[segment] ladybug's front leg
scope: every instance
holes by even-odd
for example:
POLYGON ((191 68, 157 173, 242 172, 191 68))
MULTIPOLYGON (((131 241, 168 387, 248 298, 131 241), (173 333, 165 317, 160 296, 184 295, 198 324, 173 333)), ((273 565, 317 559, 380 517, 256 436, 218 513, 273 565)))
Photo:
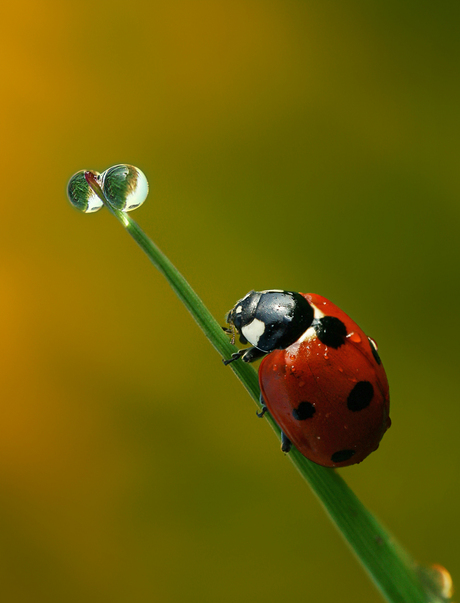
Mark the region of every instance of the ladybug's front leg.
POLYGON ((267 354, 267 352, 262 351, 255 347, 250 347, 252 348, 242 349, 235 353, 233 353, 230 359, 222 359, 225 366, 236 360, 242 357, 243 361, 247 363, 250 363, 261 358, 267 354))
POLYGON ((224 365, 226 366, 232 362, 238 359, 245 354, 246 350, 244 349, 242 349, 237 352, 232 354, 229 360, 224 358, 222 360, 224 365))

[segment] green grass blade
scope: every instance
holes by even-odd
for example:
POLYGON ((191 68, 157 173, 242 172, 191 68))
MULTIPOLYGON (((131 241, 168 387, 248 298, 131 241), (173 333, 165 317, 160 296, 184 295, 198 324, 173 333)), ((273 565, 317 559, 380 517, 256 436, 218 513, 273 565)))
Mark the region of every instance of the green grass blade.
MULTIPOLYGON (((316 465, 308 460, 294 448, 289 454, 289 458, 314 491, 335 524, 386 599, 392 603, 446 603, 449 599, 440 595, 440 587, 435 576, 426 571, 421 572, 420 568, 358 499, 336 471, 316 465)), ((110 210, 122 224, 146 254, 154 265, 166 278, 173 289, 221 356, 228 359, 236 349, 230 342, 218 322, 214 319, 201 300, 169 260, 147 236, 130 216, 107 205, 110 210)), ((255 369, 241 361, 235 361, 230 366, 260 408, 258 378, 255 369)), ((265 417, 280 438, 280 430, 268 413, 265 417)))

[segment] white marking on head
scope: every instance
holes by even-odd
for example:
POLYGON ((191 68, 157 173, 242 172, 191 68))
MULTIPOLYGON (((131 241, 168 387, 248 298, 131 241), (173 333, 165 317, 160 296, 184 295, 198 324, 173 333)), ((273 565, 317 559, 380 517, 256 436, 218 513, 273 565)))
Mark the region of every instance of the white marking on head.
POLYGON ((264 322, 258 319, 254 319, 252 322, 242 328, 241 331, 243 335, 247 340, 248 342, 257 347, 257 345, 262 335, 264 334, 266 326, 264 322))
POLYGON ((239 304, 235 310, 235 313, 238 314, 242 312, 242 306, 240 305, 239 304))

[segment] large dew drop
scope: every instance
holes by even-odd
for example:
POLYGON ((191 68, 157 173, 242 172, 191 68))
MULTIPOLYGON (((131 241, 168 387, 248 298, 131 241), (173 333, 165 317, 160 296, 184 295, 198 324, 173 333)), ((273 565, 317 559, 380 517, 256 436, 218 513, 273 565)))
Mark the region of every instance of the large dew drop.
POLYGON ((148 194, 149 188, 147 179, 143 172, 134 166, 126 164, 122 164, 111 167, 102 174, 102 190, 108 202, 116 209, 127 212, 134 210, 143 204, 148 194))

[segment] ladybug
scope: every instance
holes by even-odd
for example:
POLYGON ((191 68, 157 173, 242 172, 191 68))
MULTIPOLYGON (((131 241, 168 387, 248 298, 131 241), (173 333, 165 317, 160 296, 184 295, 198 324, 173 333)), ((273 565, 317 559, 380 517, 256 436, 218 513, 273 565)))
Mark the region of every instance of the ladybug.
POLYGON ((240 358, 247 363, 263 358, 259 368, 262 410, 257 416, 263 416, 268 410, 282 431, 282 450, 288 453, 293 444, 307 459, 326 467, 343 467, 360 462, 378 447, 385 432, 390 426, 388 381, 375 344, 345 312, 321 295, 279 290, 252 291, 239 301, 227 315, 228 333, 237 333, 242 344, 250 343, 252 347, 240 350, 223 363, 228 364, 240 358))

